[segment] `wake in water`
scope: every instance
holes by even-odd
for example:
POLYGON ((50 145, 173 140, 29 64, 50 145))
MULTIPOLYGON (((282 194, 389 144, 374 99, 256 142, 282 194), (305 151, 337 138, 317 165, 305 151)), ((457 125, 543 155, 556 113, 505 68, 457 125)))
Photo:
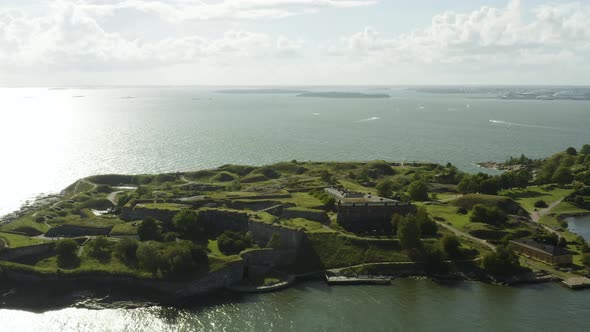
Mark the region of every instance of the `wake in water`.
POLYGON ((527 127, 534 128, 553 129, 560 129, 558 128, 546 126, 536 125, 526 124, 516 123, 498 120, 489 120, 490 123, 497 124, 506 125, 510 127, 511 126, 527 127))
POLYGON ((359 122, 362 122, 373 121, 381 119, 380 117, 370 117, 370 118, 359 120, 359 122))

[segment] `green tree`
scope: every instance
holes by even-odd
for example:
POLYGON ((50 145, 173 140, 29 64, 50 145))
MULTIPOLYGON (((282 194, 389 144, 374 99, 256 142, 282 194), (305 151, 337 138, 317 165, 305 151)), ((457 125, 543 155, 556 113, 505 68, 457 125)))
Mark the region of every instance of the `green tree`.
POLYGON ((377 192, 379 196, 386 197, 391 197, 392 193, 394 189, 394 185, 392 181, 388 180, 381 180, 376 186, 377 192))
POLYGON ((509 247, 505 246, 498 246, 495 251, 491 252, 487 254, 483 257, 483 267, 491 274, 500 276, 509 274, 513 272, 520 267, 519 261, 517 256, 509 247))
POLYGON ((451 258, 456 258, 460 256, 460 243, 458 239, 455 235, 453 235, 445 234, 441 240, 441 245, 443 249, 450 259, 451 258))
POLYGON ((498 181, 494 178, 490 178, 483 180, 480 184, 480 188, 479 192, 490 195, 497 195, 499 189, 498 181))
POLYGON ((568 147, 566 151, 567 154, 571 156, 575 156, 577 155, 577 151, 576 150, 574 147, 568 147))
POLYGON ((438 227, 435 221, 430 218, 425 207, 421 206, 417 210, 415 218, 419 226, 421 236, 430 237, 436 235, 438 231, 438 227))
POLYGON ((582 256, 582 262, 586 267, 590 266, 590 253, 584 253, 582 256))
POLYGON ((145 242, 140 244, 139 244, 136 255, 138 262, 140 268, 153 274, 156 274, 162 263, 162 258, 156 244, 152 242, 145 242))
POLYGON ((87 244, 85 249, 88 255, 89 256, 94 258, 104 263, 111 259, 111 247, 109 241, 103 236, 98 236, 87 244))
POLYGON ((581 149, 580 152, 582 154, 589 155, 590 153, 590 145, 588 144, 584 144, 581 149))
POLYGON ((160 224, 155 219, 151 217, 147 217, 138 227, 138 235, 141 241, 157 240, 161 239, 162 230, 160 224))
POLYGON ((407 249, 414 249, 421 248, 422 244, 420 237, 420 231, 419 226, 416 220, 415 216, 409 215, 400 220, 398 225, 397 234, 402 248, 407 249))
POLYGON ((482 204, 477 204, 473 206, 470 218, 470 222, 478 222, 490 224, 494 225, 502 223, 506 220, 506 216, 499 208, 495 207, 488 207, 482 204))
POLYGON ((197 242, 202 243, 207 243, 208 240, 204 222, 200 217, 198 212, 190 209, 184 209, 175 215, 173 219, 173 223, 176 229, 180 236, 180 238, 197 242))
POLYGON ((55 247, 55 251, 57 254, 57 263, 59 267, 64 268, 73 268, 79 265, 79 259, 77 256, 78 245, 77 242, 71 239, 65 239, 57 242, 55 247))
POLYGON ((423 181, 413 181, 408 187, 408 194, 411 200, 418 201, 424 201, 428 200, 428 188, 427 184, 423 181))
POLYGON ((562 166, 557 169, 553 175, 552 180, 553 182, 564 185, 565 184, 570 184, 574 179, 573 175, 568 167, 567 167, 562 166))
POLYGON ((136 263, 137 259, 136 253, 138 248, 138 242, 132 239, 128 238, 122 238, 115 246, 115 253, 116 257, 126 264, 131 265, 136 263))
POLYGON ((423 256, 423 260, 426 272, 442 272, 446 270, 447 266, 444 261, 445 259, 445 255, 438 245, 430 245, 425 247, 423 256))

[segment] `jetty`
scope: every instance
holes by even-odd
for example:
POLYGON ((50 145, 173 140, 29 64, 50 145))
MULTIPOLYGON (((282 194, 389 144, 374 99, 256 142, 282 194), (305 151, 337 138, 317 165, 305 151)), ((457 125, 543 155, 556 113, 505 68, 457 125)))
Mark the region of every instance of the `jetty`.
POLYGON ((578 289, 589 288, 590 286, 590 278, 579 276, 580 277, 575 277, 567 278, 562 280, 562 285, 563 285, 571 289, 578 289))
POLYGON ((354 285, 363 284, 382 285, 386 285, 391 284, 391 277, 387 276, 332 276, 326 275, 325 278, 328 285, 354 285))

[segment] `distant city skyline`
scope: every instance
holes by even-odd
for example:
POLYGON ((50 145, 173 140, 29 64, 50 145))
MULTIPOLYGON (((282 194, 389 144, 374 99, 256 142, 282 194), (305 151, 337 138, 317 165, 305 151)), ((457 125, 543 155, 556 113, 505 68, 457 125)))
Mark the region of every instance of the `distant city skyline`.
POLYGON ((505 1, 466 0, 454 1, 415 0, 410 3, 397 0, 227 0, 206 1, 167 0, 62 0, 56 1, 0 0, 0 86, 153 85, 500 85, 586 85, 590 84, 590 35, 590 5, 583 2, 539 0, 505 1))

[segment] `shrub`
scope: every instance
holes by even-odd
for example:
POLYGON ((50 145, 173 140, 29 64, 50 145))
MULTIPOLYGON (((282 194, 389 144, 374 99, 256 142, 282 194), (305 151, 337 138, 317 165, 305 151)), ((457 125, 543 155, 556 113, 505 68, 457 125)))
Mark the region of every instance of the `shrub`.
POLYGON ((172 221, 176 230, 179 234, 182 239, 190 240, 197 242, 206 243, 208 239, 206 234, 204 221, 199 217, 199 213, 196 211, 188 209, 184 209, 174 216, 173 221, 172 221))
POLYGON ((77 256, 78 245, 75 240, 70 239, 66 239, 58 241, 55 247, 55 250, 57 254, 57 263, 60 268, 73 268, 79 265, 79 259, 77 256))
POLYGON ((162 232, 160 223, 151 217, 147 217, 138 227, 138 235, 141 241, 158 240, 161 238, 161 232, 162 232))
POLYGON ((511 273, 520 267, 518 258, 514 252, 508 247, 504 246, 498 246, 496 250, 487 254, 483 258, 483 266, 490 274, 495 275, 507 275, 511 273))
POLYGON ((88 255, 89 256, 95 258, 100 261, 103 262, 110 260, 111 256, 111 249, 109 241, 103 236, 98 236, 87 244, 85 249, 88 255))
POLYGON ((473 206, 473 207, 470 219, 471 222, 480 222, 488 224, 496 225, 502 223, 506 220, 506 216, 499 208, 495 207, 487 207, 481 204, 477 204, 473 206))
POLYGON ((150 242, 139 244, 136 253, 137 260, 141 269, 145 270, 154 274, 157 272, 161 265, 161 255, 155 243, 150 242))
POLYGON ((252 246, 253 242, 251 237, 249 234, 230 231, 225 231, 218 239, 218 245, 219 249, 223 254, 228 255, 238 254, 239 253, 247 248, 252 246))
POLYGON ((538 200, 534 203, 534 207, 539 208, 547 208, 548 206, 548 204, 543 200, 538 200))
POLYGON ((138 242, 132 239, 128 238, 124 238, 115 245, 115 253, 116 257, 120 259, 123 262, 128 265, 135 264, 137 260, 137 256, 136 255, 138 247, 138 242))
POLYGON ((460 254, 460 243, 458 239, 455 235, 445 235, 441 240, 441 245, 446 254, 451 258, 455 258, 459 256, 460 254))
POLYGON ((409 185, 408 190, 408 194, 411 200, 418 201, 424 201, 428 200, 428 188, 426 183, 422 181, 414 181, 409 185))

